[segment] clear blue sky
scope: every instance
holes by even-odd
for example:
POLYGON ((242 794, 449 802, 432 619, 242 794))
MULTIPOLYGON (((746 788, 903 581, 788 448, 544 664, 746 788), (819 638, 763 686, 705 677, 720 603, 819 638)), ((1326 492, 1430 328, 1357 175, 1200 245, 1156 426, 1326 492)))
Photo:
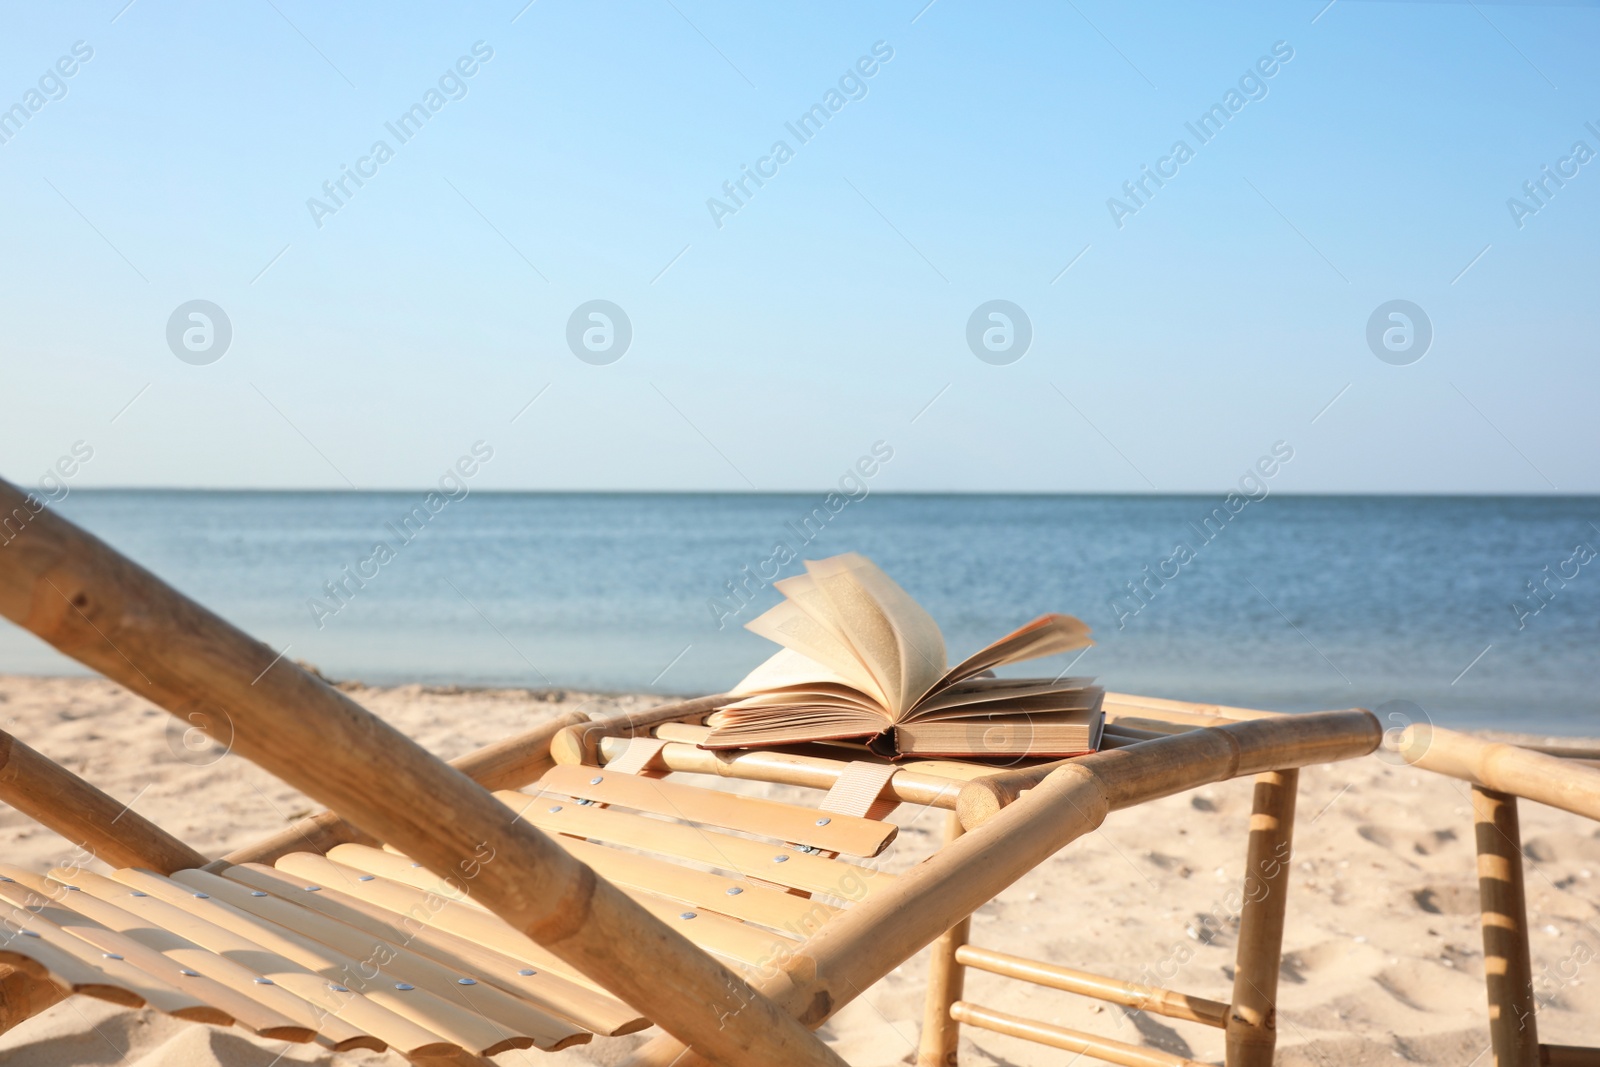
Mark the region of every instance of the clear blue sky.
POLYGON ((82 439, 95 451, 74 485, 392 488, 425 485, 480 438, 496 449, 477 484, 501 489, 807 489, 827 485, 880 439, 896 451, 876 485, 888 490, 1209 491, 1225 488, 1281 439, 1296 451, 1275 487, 1300 492, 1596 492, 1596 233, 1600 231, 1600 159, 1586 163, 1519 225, 1506 202, 1584 143, 1600 153, 1596 7, 1429 3, 978 4, 967 0, 773 8, 697 0, 331 7, 290 0, 214 5, 114 1, 16 9, 0 42, 0 108, 18 104, 0 147, 0 303, 0 474, 28 484, 82 439), (1032 320, 1032 347, 1009 366, 980 362, 965 341, 968 315, 991 298, 1014 301, 1032 320), (592 366, 567 348, 568 316, 593 298, 625 308, 634 338, 619 362, 592 366), (1394 298, 1420 305, 1435 333, 1421 361, 1393 366, 1368 349, 1368 316, 1394 298), (167 347, 168 316, 194 298, 223 307, 234 337, 219 362, 191 366, 167 347), (1207 144, 1187 129, 1281 43, 1292 51, 1207 144), (793 155, 718 228, 706 202, 783 140, 793 155), (879 43, 880 59, 808 143, 786 130, 879 43), (493 56, 446 80, 439 110, 404 144, 388 128, 479 43, 493 56), (1107 203, 1148 164, 1178 171, 1119 227, 1107 203), (306 205, 344 166, 377 171, 320 220, 306 205), (1161 165, 1181 139, 1193 158, 1161 165), (362 164, 380 139, 394 156, 362 164))

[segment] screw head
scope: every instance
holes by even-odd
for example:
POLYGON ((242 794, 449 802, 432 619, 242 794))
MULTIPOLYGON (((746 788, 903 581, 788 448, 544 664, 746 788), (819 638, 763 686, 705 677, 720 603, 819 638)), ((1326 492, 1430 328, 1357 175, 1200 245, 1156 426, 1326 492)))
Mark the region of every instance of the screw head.
POLYGON ((394 989, 401 991, 412 991, 415 987, 409 983, 399 982, 394 985, 394 989))
POLYGON ((824 817, 817 819, 815 825, 819 827, 827 826, 831 823, 831 819, 828 817, 824 817))
POLYGON ((457 984, 464 986, 470 986, 478 984, 475 979, 468 977, 462 977, 457 980, 457 984))
POLYGON ((517 973, 521 976, 525 977, 534 975, 538 972, 529 968, 520 968, 517 973))
POLYGON ((696 918, 696 913, 692 911, 687 911, 680 914, 680 918, 686 920, 691 920, 696 918))
POLYGON ((773 863, 784 863, 788 861, 789 857, 786 855, 781 854, 773 857, 773 863))
POLYGON ((742 894, 743 890, 742 887, 734 886, 729 888, 725 891, 727 895, 734 896, 742 894))

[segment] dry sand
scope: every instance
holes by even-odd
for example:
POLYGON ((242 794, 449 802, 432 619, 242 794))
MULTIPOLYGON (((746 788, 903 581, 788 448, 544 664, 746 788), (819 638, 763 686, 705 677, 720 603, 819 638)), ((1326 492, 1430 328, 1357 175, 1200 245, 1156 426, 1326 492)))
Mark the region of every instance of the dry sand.
MULTIPOLYGON (((1280 1064, 1326 1067, 1406 1062, 1460 1066, 1486 1062, 1487 1033, 1469 797, 1461 784, 1370 758, 1303 772, 1280 998, 1280 1064)), ((972 935, 976 944, 1228 1000, 1251 785, 1239 780, 1112 815, 1100 830, 1075 843, 976 913, 972 935)), ((210 855, 274 832, 315 805, 236 756, 186 747, 181 724, 107 681, 0 676, 0 725, 210 855)), ((1549 1044, 1600 1044, 1600 830, 1591 821, 1524 803, 1523 823, 1540 1038, 1549 1044)), ((399 1056, 360 1053, 334 1058, 307 1046, 258 1041, 239 1028, 221 1030, 77 997, 0 1036, 0 1063, 22 1067, 124 1063, 132 1067, 341 1063, 401 1067, 399 1056)), ((350 689, 358 701, 447 759, 522 729, 559 709, 641 708, 648 698, 404 687, 350 689)), ((967 999, 1004 1010, 1217 1063, 1222 1055, 1221 1032, 1096 1004, 1086 999, 970 972, 967 999)), ((860 1067, 906 1063, 918 1035, 926 955, 911 960, 838 1015, 824 1032, 849 1062, 860 1067)), ((0 806, 0 857, 43 872, 72 853, 64 840, 0 806)), ((965 1027, 961 1061, 1022 1067, 1068 1062, 1065 1053, 965 1027)), ((903 828, 888 867, 903 870, 937 845, 942 814, 904 807, 893 817, 903 828)), ((557 1053, 513 1052, 497 1057, 500 1064, 614 1064, 639 1039, 618 1039, 557 1053)))

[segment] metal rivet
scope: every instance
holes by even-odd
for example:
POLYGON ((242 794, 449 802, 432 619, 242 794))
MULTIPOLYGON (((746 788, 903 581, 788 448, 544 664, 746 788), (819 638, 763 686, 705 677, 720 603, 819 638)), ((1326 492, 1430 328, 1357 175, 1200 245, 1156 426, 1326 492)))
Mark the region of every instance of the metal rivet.
POLYGON ((148 895, 143 892, 135 890, 136 891, 131 891, 130 895, 134 897, 145 897, 148 895))
POLYGON ((269 985, 273 985, 274 983, 271 979, 263 977, 257 977, 253 979, 256 984, 269 985))
POLYGON ((517 973, 522 976, 532 976, 536 974, 535 970, 527 968, 521 968, 517 973))
POLYGON ((778 863, 782 863, 787 862, 789 856, 780 854, 773 858, 773 862, 778 863))
POLYGON ((414 989, 414 986, 408 983, 402 982, 395 983, 394 988, 400 991, 410 991, 414 989))
POLYGON ((556 813, 562 811, 562 805, 553 805, 548 809, 550 813, 556 813))
POLYGON ((24 936, 39 939, 41 935, 34 931, 25 929, 20 931, 24 936))
POLYGON ((737 886, 729 887, 726 891, 726 895, 738 895, 742 893, 743 889, 737 886))
POLYGON ((593 800, 580 798, 575 802, 581 806, 591 806, 597 803, 593 800))
POLYGON ((320 891, 322 887, 314 885, 308 885, 303 887, 305 892, 315 892, 320 891))
POLYGON ((182 975, 193 977, 198 977, 200 973, 188 968, 180 968, 179 971, 182 975))
POLYGON ((266 897, 268 894, 262 891, 256 890, 250 892, 253 897, 266 897))
POLYGON ((79 887, 69 884, 64 886, 64 888, 69 891, 80 891, 79 887))
POLYGON ((358 876, 358 881, 370 881, 375 880, 375 876, 369 875, 362 875, 358 876))
POLYGON ((469 986, 476 985, 477 983, 475 979, 468 977, 464 977, 457 980, 458 985, 469 986))
POLYGON ((351 991, 348 988, 342 985, 336 984, 330 984, 329 986, 330 990, 341 993, 347 993, 351 991))
POLYGON ((421 868, 423 865, 417 862, 412 862, 411 865, 412 868, 421 868))
POLYGON ((196 892, 192 895, 197 899, 209 899, 209 895, 203 892, 196 892))
POLYGON ((603 783, 603 776, 596 776, 590 779, 590 785, 597 785, 603 783))
POLYGON ((114 960, 123 960, 124 957, 119 954, 113 953, 102 953, 103 958, 114 960))
POLYGON ((831 819, 827 817, 817 819, 815 825, 819 827, 830 825, 831 819))
POLYGON ((696 918, 696 913, 692 911, 688 911, 681 913, 680 918, 686 920, 690 920, 696 918))

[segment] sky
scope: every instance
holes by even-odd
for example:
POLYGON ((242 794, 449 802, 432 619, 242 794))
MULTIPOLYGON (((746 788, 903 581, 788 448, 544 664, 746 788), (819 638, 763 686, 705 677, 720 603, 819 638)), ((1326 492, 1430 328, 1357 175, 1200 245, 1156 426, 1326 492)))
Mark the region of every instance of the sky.
POLYGON ((66 459, 74 487, 397 489, 429 485, 478 442, 494 451, 476 486, 504 490, 806 490, 829 485, 881 441, 896 453, 878 488, 891 491, 1204 493, 1226 488, 1282 442, 1296 451, 1280 492, 1600 493, 1595 427, 1600 108, 1596 6, 1373 2, 982 5, 963 0, 779 7, 687 0, 585 5, 555 0, 338 8, 292 0, 216 5, 115 1, 16 9, 0 42, 1 309, 0 476, 30 486, 66 459))

